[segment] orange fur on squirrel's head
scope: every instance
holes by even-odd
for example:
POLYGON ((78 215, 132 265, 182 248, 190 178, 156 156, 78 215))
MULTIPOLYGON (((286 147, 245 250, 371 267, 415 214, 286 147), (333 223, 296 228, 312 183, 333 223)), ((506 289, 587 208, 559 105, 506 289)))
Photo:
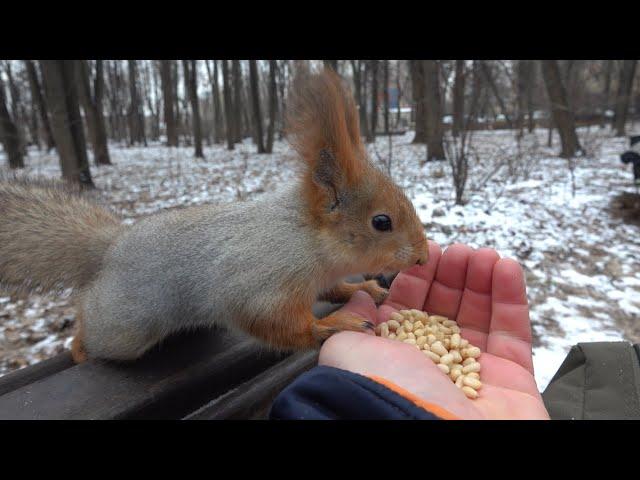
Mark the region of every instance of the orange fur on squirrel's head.
POLYGON ((325 69, 322 73, 310 74, 307 70, 298 73, 288 105, 287 126, 288 139, 304 161, 302 192, 313 224, 319 231, 329 248, 328 256, 337 264, 343 264, 346 270, 355 269, 364 272, 394 271, 406 268, 417 263, 426 263, 428 249, 423 227, 412 204, 399 187, 387 176, 370 163, 361 139, 358 114, 352 94, 344 87, 340 78, 335 72, 325 69))

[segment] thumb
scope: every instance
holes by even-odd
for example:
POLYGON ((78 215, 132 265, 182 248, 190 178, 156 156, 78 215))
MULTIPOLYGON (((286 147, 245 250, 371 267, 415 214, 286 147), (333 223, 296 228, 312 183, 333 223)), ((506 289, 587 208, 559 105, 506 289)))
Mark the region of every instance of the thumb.
POLYGON ((370 295, 363 291, 356 291, 351 297, 350 299, 340 310, 348 312, 359 316, 376 325, 377 309, 374 301, 370 295))

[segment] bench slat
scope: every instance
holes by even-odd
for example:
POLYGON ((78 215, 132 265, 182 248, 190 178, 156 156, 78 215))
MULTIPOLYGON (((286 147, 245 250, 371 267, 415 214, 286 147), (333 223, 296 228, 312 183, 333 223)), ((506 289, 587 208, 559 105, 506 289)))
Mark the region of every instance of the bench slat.
POLYGON ((286 386, 298 376, 317 364, 318 352, 305 352, 295 354, 278 363, 262 373, 209 403, 183 419, 188 420, 252 419, 265 418, 273 400, 286 386))
POLYGON ((70 352, 65 352, 31 366, 20 369, 0 377, 0 397, 5 394, 41 379, 59 372, 74 365, 70 352))
POLYGON ((205 330, 174 339, 133 364, 92 361, 71 367, 10 392, 0 397, 0 419, 113 419, 136 418, 180 418, 204 404, 213 397, 222 394, 263 371, 284 358, 284 354, 266 351, 250 340, 240 340, 235 336, 221 330, 211 331, 205 330))

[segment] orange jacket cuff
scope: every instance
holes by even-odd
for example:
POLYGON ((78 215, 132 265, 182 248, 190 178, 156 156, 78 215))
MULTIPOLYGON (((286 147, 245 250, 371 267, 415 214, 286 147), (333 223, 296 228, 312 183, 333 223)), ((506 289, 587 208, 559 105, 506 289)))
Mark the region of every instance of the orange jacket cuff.
POLYGON ((447 420, 460 420, 460 417, 457 416, 440 406, 424 400, 410 392, 382 377, 373 375, 366 377, 384 386, 390 390, 413 403, 417 406, 438 417, 447 420))

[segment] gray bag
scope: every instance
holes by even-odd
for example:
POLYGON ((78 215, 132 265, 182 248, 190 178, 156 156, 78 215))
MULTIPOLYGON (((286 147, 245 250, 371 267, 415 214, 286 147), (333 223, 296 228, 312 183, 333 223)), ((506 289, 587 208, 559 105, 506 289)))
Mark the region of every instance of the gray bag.
POLYGON ((623 420, 640 419, 640 344, 633 345, 627 342, 595 342, 591 343, 581 343, 573 347, 542 395, 546 407, 552 419, 619 419, 623 420))

